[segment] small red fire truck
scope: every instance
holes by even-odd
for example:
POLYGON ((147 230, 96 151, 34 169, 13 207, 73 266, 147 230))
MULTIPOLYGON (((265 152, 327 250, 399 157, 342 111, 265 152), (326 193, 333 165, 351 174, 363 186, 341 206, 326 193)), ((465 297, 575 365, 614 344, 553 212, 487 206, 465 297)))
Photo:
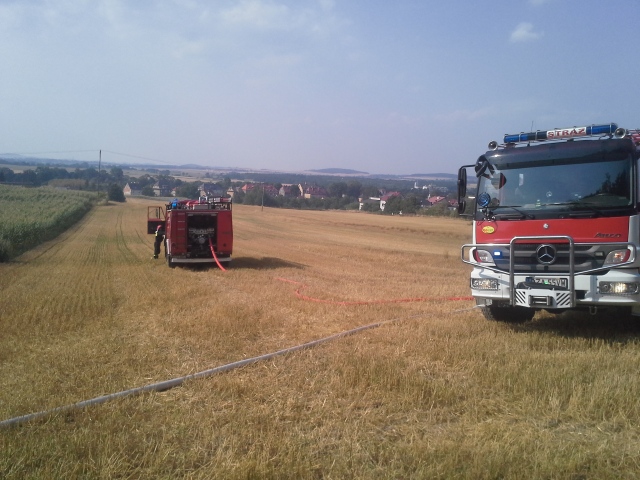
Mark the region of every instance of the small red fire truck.
POLYGON ((167 264, 173 268, 176 264, 215 263, 221 264, 230 262, 233 246, 232 207, 232 202, 230 198, 218 197, 201 197, 196 200, 175 200, 164 206, 148 207, 147 233, 154 234, 159 224, 164 229, 165 235, 164 245, 167 264))
POLYGON ((461 253, 464 262, 473 266, 470 283, 472 293, 486 318, 506 322, 529 321, 540 308, 557 314, 572 309, 587 309, 594 314, 600 308, 614 309, 640 316, 640 171, 640 131, 620 128, 614 123, 505 135, 503 144, 489 142, 489 150, 478 158, 475 164, 461 167, 458 174, 459 213, 473 218, 473 242, 462 246, 461 253))

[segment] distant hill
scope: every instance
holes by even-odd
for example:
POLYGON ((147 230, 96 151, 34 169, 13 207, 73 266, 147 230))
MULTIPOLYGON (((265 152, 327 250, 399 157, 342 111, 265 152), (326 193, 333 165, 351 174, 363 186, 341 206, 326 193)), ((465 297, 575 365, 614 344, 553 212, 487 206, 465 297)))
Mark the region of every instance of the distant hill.
POLYGON ((349 169, 335 168, 325 168, 327 169, 309 170, 309 172, 314 172, 323 174, 338 175, 368 175, 368 172, 358 171, 349 169))
POLYGON ((205 170, 210 169, 213 167, 204 166, 196 164, 182 164, 184 165, 180 165, 176 166, 179 168, 186 169, 205 170))
POLYGON ((316 175, 362 177, 368 179, 381 179, 416 180, 421 179, 456 180, 458 175, 449 173, 380 174, 372 174, 368 172, 343 168, 335 168, 313 169, 301 171, 283 171, 236 167, 215 167, 189 163, 180 165, 174 164, 160 164, 122 161, 116 162, 111 159, 102 158, 101 163, 99 159, 91 160, 60 159, 8 153, 0 153, 0 165, 53 165, 74 168, 101 167, 117 166, 130 168, 168 170, 190 170, 215 171, 219 174, 230 174, 234 172, 240 174, 258 173, 263 174, 275 174, 284 173, 302 175, 316 175))

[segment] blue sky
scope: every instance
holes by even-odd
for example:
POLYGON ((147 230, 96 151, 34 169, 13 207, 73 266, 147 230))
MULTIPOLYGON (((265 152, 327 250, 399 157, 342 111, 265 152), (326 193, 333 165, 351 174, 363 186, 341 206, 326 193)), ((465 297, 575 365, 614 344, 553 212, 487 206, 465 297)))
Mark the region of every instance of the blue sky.
POLYGON ((134 162, 138 156, 164 164, 197 163, 201 165, 293 171, 334 167, 389 174, 456 172, 460 165, 474 163, 491 139, 500 141, 505 133, 610 122, 629 128, 640 128, 638 41, 639 0, 451 0, 443 1, 421 0, 164 0, 0 0, 0 153, 73 152, 46 156, 96 161, 101 148, 105 162, 134 162))

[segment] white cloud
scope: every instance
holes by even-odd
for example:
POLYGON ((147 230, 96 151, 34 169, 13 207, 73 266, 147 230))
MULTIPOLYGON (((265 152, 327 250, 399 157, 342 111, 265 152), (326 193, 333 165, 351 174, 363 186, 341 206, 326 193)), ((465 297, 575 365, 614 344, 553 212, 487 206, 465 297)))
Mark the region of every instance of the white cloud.
POLYGON ((260 0, 246 0, 241 2, 236 6, 226 10, 221 13, 222 19, 229 24, 244 25, 260 28, 269 29, 277 29, 285 27, 290 24, 290 13, 289 8, 285 5, 265 2, 260 0))
POLYGON ((171 49, 171 53, 175 58, 180 59, 191 56, 198 55, 205 51, 206 47, 206 43, 203 41, 194 41, 186 40, 182 38, 176 38, 171 49))
POLYGON ((518 24, 514 31, 512 32, 510 37, 510 41, 514 43, 521 42, 533 41, 538 39, 543 36, 543 32, 535 32, 532 24, 527 22, 523 22, 518 24))
POLYGON ((10 4, 8 5, 0 5, 0 28, 4 31, 8 30, 9 28, 13 28, 19 25, 19 21, 22 15, 24 9, 22 6, 14 4, 10 4))
POLYGON ((275 31, 294 32, 321 38, 329 37, 349 24, 347 20, 334 13, 335 0, 318 0, 315 4, 308 4, 302 5, 292 1, 290 5, 273 0, 241 0, 232 7, 221 10, 218 14, 220 19, 226 26, 264 31, 275 31))
POLYGON ((333 9, 335 5, 335 1, 333 0, 319 0, 319 3, 320 5, 323 10, 331 10, 333 9))
POLYGON ((118 24, 124 16, 124 8, 118 0, 104 0, 98 5, 97 9, 101 17, 111 24, 118 24))

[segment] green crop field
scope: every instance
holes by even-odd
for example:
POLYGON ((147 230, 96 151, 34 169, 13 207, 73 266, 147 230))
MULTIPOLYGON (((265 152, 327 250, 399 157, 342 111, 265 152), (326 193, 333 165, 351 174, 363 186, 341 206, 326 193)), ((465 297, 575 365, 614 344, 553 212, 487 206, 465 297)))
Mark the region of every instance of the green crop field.
POLYGON ((640 377, 640 326, 629 319, 540 313, 528 324, 512 326, 486 321, 467 298, 469 269, 459 258, 461 244, 470 242, 470 223, 457 219, 369 215, 357 212, 297 211, 237 205, 234 209, 235 247, 233 265, 226 273, 215 268, 168 268, 164 261, 152 259, 152 236, 146 234, 146 212, 151 200, 130 199, 124 204, 97 206, 62 235, 0 266, 0 421, 67 406, 90 399, 185 376, 285 349, 368 325, 378 326, 307 348, 201 378, 188 380, 176 388, 120 397, 101 404, 65 409, 0 428, 0 478, 162 478, 219 479, 524 478, 570 479, 635 478, 640 467, 640 377))
POLYGON ((54 238, 74 224, 87 213, 96 202, 98 197, 95 192, 58 190, 51 188, 29 188, 14 186, 0 185, 0 261, 6 260, 19 254, 47 240, 54 238))

